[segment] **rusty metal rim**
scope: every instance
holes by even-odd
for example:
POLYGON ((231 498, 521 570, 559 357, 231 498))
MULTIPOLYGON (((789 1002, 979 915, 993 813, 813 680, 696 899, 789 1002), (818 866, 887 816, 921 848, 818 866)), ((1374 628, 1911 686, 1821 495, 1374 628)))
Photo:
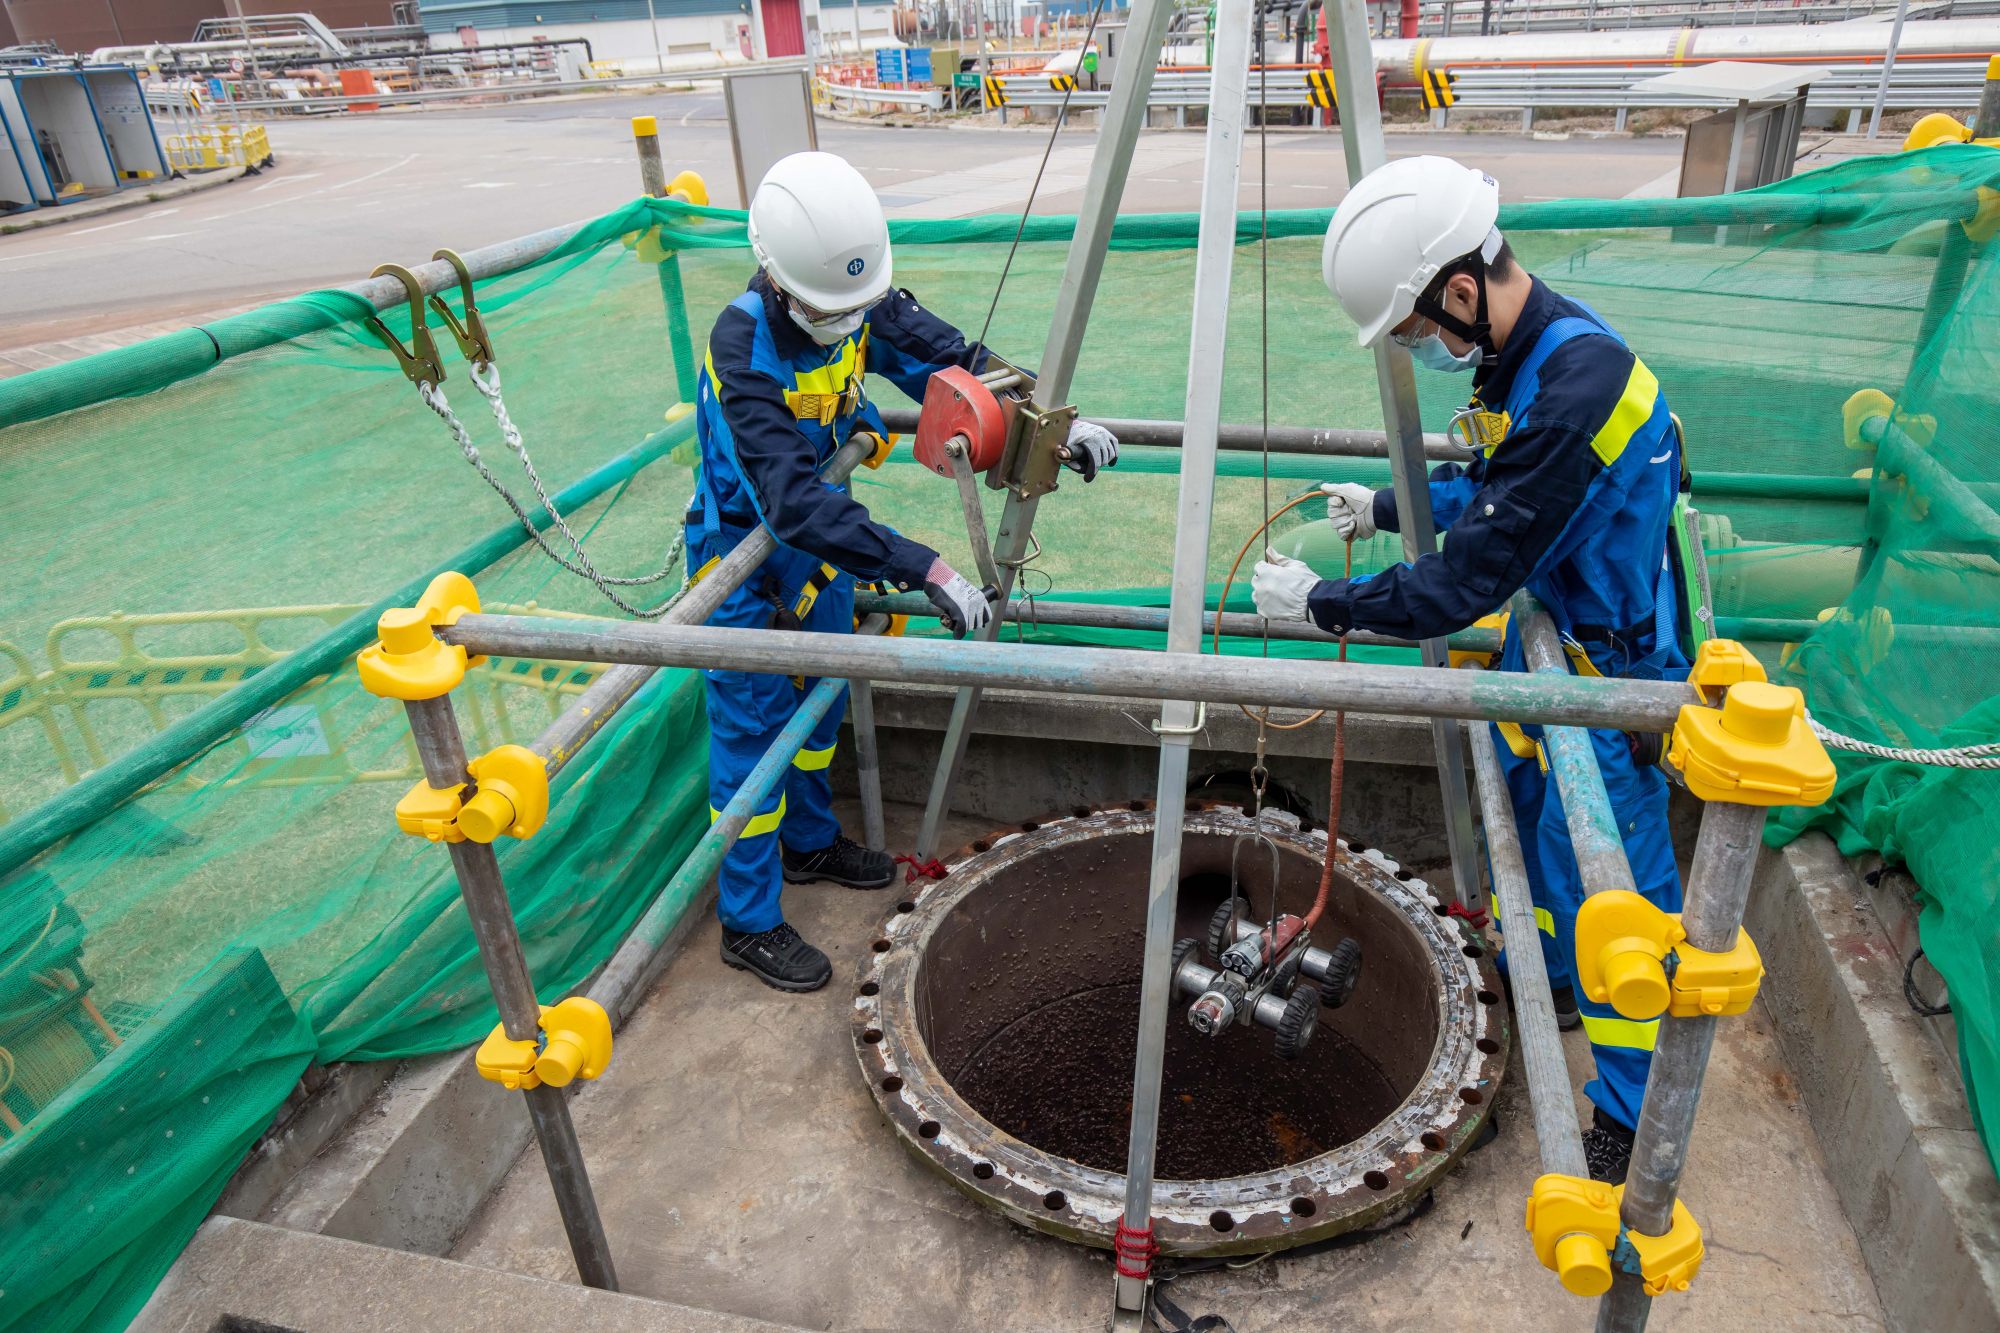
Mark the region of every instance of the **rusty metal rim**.
MULTIPOLYGON (((1375 1224, 1402 1211, 1457 1162, 1490 1112, 1505 1066, 1509 1027, 1489 955, 1468 956, 1469 936, 1443 917, 1445 908, 1421 879, 1403 878, 1397 863, 1374 850, 1354 853, 1341 841, 1341 872, 1393 907, 1424 943, 1440 995, 1440 1028, 1424 1076, 1398 1107, 1360 1138, 1324 1155, 1270 1171, 1218 1180, 1162 1180, 1154 1188, 1154 1231, 1165 1254, 1242 1254, 1287 1248, 1375 1224)), ((907 1148, 965 1192, 1031 1229, 1107 1249, 1122 1211, 1123 1176, 1056 1156, 1005 1134, 966 1103, 934 1067, 915 1028, 917 979, 927 933, 995 867, 1019 853, 1018 838, 1051 847, 1088 838, 1151 832, 1152 803, 1137 801, 1103 810, 1084 810, 997 832, 951 858, 952 873, 900 902, 861 967, 851 1023, 858 1057, 879 1107, 907 1148), (886 1022, 892 1008, 910 1022, 886 1022)), ((1190 800, 1189 831, 1230 834, 1251 824, 1240 807, 1190 800)), ((1324 855, 1325 831, 1302 832, 1296 818, 1266 813, 1283 843, 1316 858, 1324 855)))

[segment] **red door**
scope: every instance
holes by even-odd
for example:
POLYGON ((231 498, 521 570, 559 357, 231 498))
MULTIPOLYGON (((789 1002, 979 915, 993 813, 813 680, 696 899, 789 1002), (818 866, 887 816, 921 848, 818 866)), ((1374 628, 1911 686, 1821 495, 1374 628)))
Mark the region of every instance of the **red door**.
POLYGON ((779 58, 805 55, 805 47, 800 0, 763 0, 762 9, 765 51, 766 58, 779 58))

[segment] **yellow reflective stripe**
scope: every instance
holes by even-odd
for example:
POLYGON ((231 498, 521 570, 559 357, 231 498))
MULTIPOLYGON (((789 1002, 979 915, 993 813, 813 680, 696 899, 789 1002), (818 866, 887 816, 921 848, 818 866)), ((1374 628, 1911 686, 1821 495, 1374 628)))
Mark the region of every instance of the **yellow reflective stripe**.
POLYGON ((845 391, 849 382, 860 370, 861 345, 858 338, 851 336, 843 342, 837 357, 829 363, 811 370, 795 373, 795 390, 801 394, 817 394, 837 397, 845 391))
POLYGON ((1635 355, 1633 369, 1623 392, 1609 419, 1592 440, 1590 446, 1607 466, 1620 457, 1633 435, 1650 420, 1658 403, 1659 386, 1655 377, 1635 355))
MULTIPOLYGON (((1552 914, 1548 909, 1536 907, 1532 909, 1535 922, 1540 930, 1553 938, 1557 934, 1552 914)), ((1500 900, 1496 894, 1490 901, 1490 907, 1493 919, 1497 925, 1501 918, 1500 900)))
POLYGON ((1596 1016, 1587 1013, 1582 1015, 1583 1028, 1592 1045, 1650 1051, 1654 1050, 1659 1026, 1659 1020, 1636 1021, 1617 1017, 1596 1016))
MULTIPOLYGON (((777 810, 753 816, 738 835, 739 839, 764 835, 777 831, 784 815, 786 806, 785 799, 782 795, 777 810)), ((722 812, 711 805, 711 824, 721 819, 722 812)))
POLYGON ((833 745, 819 750, 801 749, 793 760, 793 766, 804 771, 818 771, 826 769, 832 761, 837 745, 833 745))

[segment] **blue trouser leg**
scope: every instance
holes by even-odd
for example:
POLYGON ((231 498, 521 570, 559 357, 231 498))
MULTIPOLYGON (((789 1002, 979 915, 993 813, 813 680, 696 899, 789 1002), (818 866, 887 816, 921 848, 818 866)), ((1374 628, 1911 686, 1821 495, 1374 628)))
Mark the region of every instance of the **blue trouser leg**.
MULTIPOLYGON (((787 812, 782 837, 784 845, 795 852, 815 852, 830 846, 841 832, 831 807, 830 768, 847 702, 844 692, 840 700, 830 708, 794 761, 786 783, 787 812)), ((853 580, 843 575, 822 591, 800 627, 810 632, 847 633, 853 629, 853 580)), ((816 686, 818 679, 804 678, 801 696, 816 686)))
MULTIPOLYGON (((1537 758, 1516 756, 1511 750, 1506 736, 1494 725, 1492 735, 1501 770, 1508 787, 1535 914, 1534 933, 1540 941, 1551 990, 1574 986, 1570 956, 1574 946, 1565 946, 1556 935, 1555 920, 1543 888, 1546 878, 1541 869, 1541 841, 1539 832, 1543 803, 1549 784, 1537 758)), ((1503 935, 1511 932, 1517 940, 1525 941, 1528 923, 1502 922, 1503 935)), ((1504 967, 1504 948, 1499 958, 1504 967)))
MULTIPOLYGON (((713 816, 729 803, 796 710, 803 695, 787 676, 713 670, 704 672, 710 732, 710 802, 713 816)), ((783 921, 779 827, 793 816, 787 806, 789 782, 781 782, 757 806, 750 824, 725 856, 718 874, 718 917, 727 929, 750 932, 768 930, 783 921)), ((714 626, 768 628, 774 619, 773 596, 789 606, 818 562, 797 551, 780 548, 715 611, 706 623, 714 626)), ((744 534, 725 530, 721 533, 690 534, 690 564, 698 569, 712 556, 727 553, 744 534)))
MULTIPOLYGON (((1655 768, 1636 768, 1624 733, 1592 729, 1590 735, 1638 891, 1666 912, 1681 910, 1681 887, 1667 822, 1668 789, 1664 775, 1655 768)), ((1577 997, 1585 1031, 1591 1043, 1598 1076, 1585 1085, 1585 1094, 1611 1117, 1626 1126, 1635 1126, 1658 1029, 1658 1020, 1638 1021, 1623 1018, 1606 1005, 1593 1002, 1579 991, 1577 997)), ((1542 882, 1534 895, 1537 906, 1548 906, 1559 942, 1574 976, 1575 921, 1588 887, 1582 883, 1569 838, 1560 790, 1546 782, 1536 834, 1542 882)))

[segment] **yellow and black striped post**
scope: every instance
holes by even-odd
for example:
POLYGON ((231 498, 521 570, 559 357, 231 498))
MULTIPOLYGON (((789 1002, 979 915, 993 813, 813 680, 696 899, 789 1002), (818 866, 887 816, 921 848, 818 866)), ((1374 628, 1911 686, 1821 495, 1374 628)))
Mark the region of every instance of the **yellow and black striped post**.
POLYGON ((1454 76, 1446 69, 1433 67, 1425 70, 1421 86, 1422 104, 1427 111, 1448 108, 1455 103, 1455 95, 1453 91, 1454 76))
POLYGON ((1008 101, 1003 82, 999 77, 990 75, 982 78, 982 91, 987 110, 1005 107, 1008 101))
POLYGON ((1078 83, 1077 79, 1074 75, 1056 74, 1050 77, 1050 86, 1055 91, 1063 93, 1072 93, 1077 89, 1078 83))
POLYGON ((1334 72, 1329 69, 1313 69, 1306 72, 1308 103, 1314 107, 1329 110, 1334 109, 1337 104, 1334 72))

